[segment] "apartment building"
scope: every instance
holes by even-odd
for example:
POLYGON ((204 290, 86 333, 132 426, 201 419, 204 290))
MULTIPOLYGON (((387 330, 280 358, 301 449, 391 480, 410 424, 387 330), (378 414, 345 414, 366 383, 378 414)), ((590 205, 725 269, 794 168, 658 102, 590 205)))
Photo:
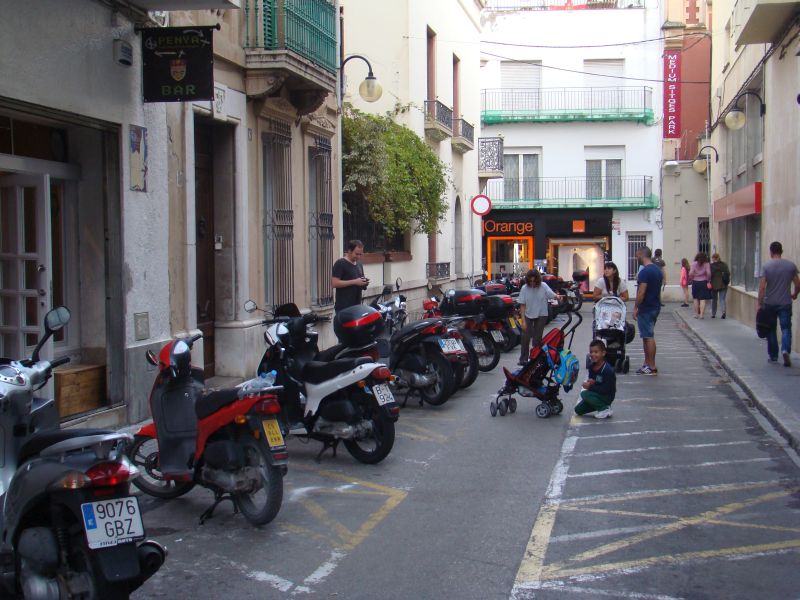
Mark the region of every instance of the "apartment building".
POLYGON ((591 279, 601 276, 603 260, 612 259, 626 279, 635 279, 638 269, 635 253, 639 246, 661 247, 663 239, 660 194, 662 126, 662 17, 659 7, 635 0, 574 2, 570 0, 490 0, 483 15, 481 123, 485 137, 503 138, 503 177, 487 180, 486 191, 494 208, 483 220, 482 247, 488 273, 495 277, 501 270, 522 272, 535 265, 570 279, 575 271, 588 271, 591 279))

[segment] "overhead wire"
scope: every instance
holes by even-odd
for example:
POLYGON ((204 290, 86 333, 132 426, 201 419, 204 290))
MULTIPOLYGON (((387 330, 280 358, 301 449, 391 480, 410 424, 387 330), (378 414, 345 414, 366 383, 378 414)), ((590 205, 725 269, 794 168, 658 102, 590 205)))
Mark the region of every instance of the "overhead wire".
POLYGON ((487 40, 480 40, 480 43, 504 46, 530 48, 553 49, 578 49, 601 48, 636 45, 653 42, 686 38, 690 37, 701 36, 701 38, 710 37, 710 34, 706 32, 691 32, 693 33, 683 34, 676 36, 652 38, 625 42, 620 42, 604 44, 584 45, 554 45, 526 44, 511 42, 502 42, 487 40))

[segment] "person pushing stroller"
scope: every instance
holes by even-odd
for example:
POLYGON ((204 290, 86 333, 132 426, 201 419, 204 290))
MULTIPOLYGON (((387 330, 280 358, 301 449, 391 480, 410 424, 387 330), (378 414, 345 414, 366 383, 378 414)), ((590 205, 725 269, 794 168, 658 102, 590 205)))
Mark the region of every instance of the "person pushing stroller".
POLYGON ((574 409, 575 413, 581 416, 594 412, 594 418, 603 419, 613 416, 611 405, 616 395, 616 376, 614 368, 606 362, 606 346, 601 340, 593 340, 590 344, 587 366, 588 378, 582 385, 581 399, 574 409))

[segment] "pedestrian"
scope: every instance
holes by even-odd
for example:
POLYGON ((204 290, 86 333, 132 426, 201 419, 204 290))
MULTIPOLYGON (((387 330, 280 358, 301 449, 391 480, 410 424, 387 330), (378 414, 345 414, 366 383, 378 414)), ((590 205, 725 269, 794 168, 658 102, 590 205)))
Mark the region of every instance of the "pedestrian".
POLYGON ((612 262, 605 262, 603 276, 598 279, 595 283, 593 293, 593 299, 596 301, 603 297, 615 296, 626 302, 629 298, 629 294, 626 283, 620 276, 617 266, 612 262))
POLYGON ((523 365, 527 363, 529 355, 529 349, 532 342, 535 348, 541 343, 544 327, 548 319, 549 311, 549 300, 558 297, 548 285, 543 285, 541 273, 535 269, 531 269, 526 273, 525 282, 519 293, 518 300, 520 307, 522 333, 520 358, 518 364, 523 365))
POLYGON ((367 288, 370 280, 364 276, 363 266, 360 261, 364 253, 364 244, 359 240, 352 240, 347 243, 345 256, 337 260, 332 267, 332 286, 336 290, 334 308, 337 313, 344 309, 361 303, 363 290, 367 288))
POLYGON ((703 319, 705 310, 706 302, 712 298, 711 270, 707 255, 700 251, 696 256, 694 261, 688 274, 688 282, 692 287, 692 296, 694 300, 694 305, 695 313, 694 318, 703 319))
POLYGON ((721 319, 726 319, 726 303, 727 289, 730 282, 730 271, 727 264, 722 261, 718 253, 712 254, 711 273, 712 295, 712 318, 716 318, 718 304, 721 311, 721 319))
POLYGON ((661 271, 652 261, 652 251, 646 246, 642 246, 637 251, 637 257, 642 266, 637 277, 638 286, 634 311, 634 317, 637 321, 645 355, 644 364, 636 373, 642 375, 657 375, 658 371, 655 360, 656 354, 656 343, 654 337, 654 328, 660 312, 661 303, 660 302, 662 278, 661 271))
MULTIPOLYGON (((656 249, 654 252, 653 263, 661 269, 662 275, 662 288, 661 286, 662 296, 667 283, 666 263, 662 256, 662 249, 656 249)), ((659 306, 664 307, 663 301, 659 306)))
POLYGON ((783 247, 780 242, 775 241, 769 245, 770 260, 763 264, 758 294, 758 309, 765 308, 771 325, 767 333, 768 351, 768 361, 776 364, 778 356, 778 346, 776 321, 779 321, 782 334, 781 346, 784 367, 791 367, 791 362, 790 358, 792 337, 791 325, 792 303, 800 294, 800 279, 797 266, 792 262, 782 258, 783 247), (790 293, 792 283, 794 283, 794 294, 790 293))
POLYGON ((684 301, 681 305, 681 307, 689 307, 688 274, 691 268, 689 263, 686 258, 682 258, 681 262, 681 266, 680 285, 683 291, 684 295, 684 301))
POLYGON ((602 340, 593 340, 590 344, 587 362, 588 379, 582 384, 583 390, 580 394, 581 399, 575 407, 574 410, 577 415, 584 415, 594 412, 595 419, 603 419, 614 416, 611 407, 616 393, 616 377, 614 369, 605 359, 606 355, 606 346, 602 340))

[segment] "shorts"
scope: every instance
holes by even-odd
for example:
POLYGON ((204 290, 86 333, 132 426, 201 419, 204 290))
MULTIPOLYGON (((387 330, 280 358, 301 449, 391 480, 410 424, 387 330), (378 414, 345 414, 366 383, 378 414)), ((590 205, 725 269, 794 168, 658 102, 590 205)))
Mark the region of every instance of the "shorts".
POLYGON ((637 320, 640 336, 643 339, 650 339, 654 338, 654 328, 660 311, 656 309, 657 310, 651 310, 645 311, 639 310, 637 320))

